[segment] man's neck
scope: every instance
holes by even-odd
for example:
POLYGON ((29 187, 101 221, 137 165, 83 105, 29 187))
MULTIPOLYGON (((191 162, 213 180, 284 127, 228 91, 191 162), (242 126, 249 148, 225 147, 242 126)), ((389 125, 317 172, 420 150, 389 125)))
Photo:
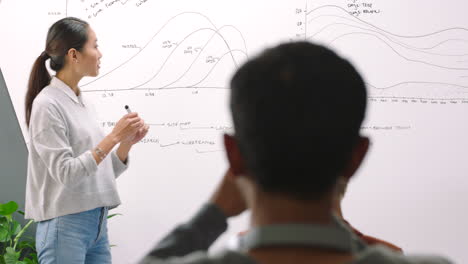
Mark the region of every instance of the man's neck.
MULTIPOLYGON (((332 195, 327 195, 319 201, 303 201, 277 196, 276 195, 260 194, 253 199, 251 205, 251 228, 268 225, 299 223, 303 224, 330 225, 333 221, 333 199, 332 195)), ((274 247, 263 247, 251 249, 248 254, 259 263, 279 264, 286 263, 306 264, 310 263, 339 264, 351 262, 354 258, 352 254, 331 249, 330 250, 319 247, 313 246, 278 245, 274 247)))
POLYGON ((303 201, 273 194, 260 193, 254 198, 251 205, 251 226, 253 227, 266 225, 295 223, 308 224, 330 224, 333 220, 333 204, 331 196, 327 195, 319 201, 303 201))

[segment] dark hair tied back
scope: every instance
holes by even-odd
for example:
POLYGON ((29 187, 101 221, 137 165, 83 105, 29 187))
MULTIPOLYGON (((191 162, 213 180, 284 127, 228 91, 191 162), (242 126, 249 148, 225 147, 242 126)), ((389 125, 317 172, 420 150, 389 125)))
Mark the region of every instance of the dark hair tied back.
POLYGON ((61 70, 63 68, 64 64, 64 60, 65 56, 54 56, 50 57, 50 66, 52 70, 57 71, 61 70))
POLYGON ((51 77, 46 67, 45 63, 50 57, 50 68, 57 72, 63 69, 65 65, 65 58, 69 50, 73 48, 79 51, 81 51, 88 39, 88 23, 77 18, 67 17, 56 22, 49 28, 46 43, 46 48, 36 60, 31 71, 25 103, 26 124, 29 126, 31 115, 33 101, 43 88, 47 86, 50 83, 51 77))
POLYGON ((40 56, 45 60, 46 60, 51 57, 44 51, 43 51, 40 56))

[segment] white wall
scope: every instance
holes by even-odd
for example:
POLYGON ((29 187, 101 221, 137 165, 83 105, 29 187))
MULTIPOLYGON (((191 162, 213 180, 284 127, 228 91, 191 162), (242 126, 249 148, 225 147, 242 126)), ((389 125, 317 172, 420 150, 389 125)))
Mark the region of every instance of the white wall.
MULTIPOLYGON (((464 161, 468 153, 467 127, 464 114, 468 109, 468 20, 465 14, 468 6, 464 1, 342 0, 239 1, 189 0, 167 1, 120 0, 40 1, 3 0, 0 5, 0 61, 19 119, 24 120, 23 104, 25 89, 31 65, 44 48, 47 29, 55 21, 67 15, 79 17, 89 21, 97 34, 103 54, 100 77, 83 80, 81 88, 87 98, 95 103, 105 130, 110 132, 112 123, 125 113, 123 106, 127 104, 153 125, 147 139, 151 142, 134 147, 129 171, 119 179, 119 189, 123 203, 116 211, 124 215, 110 220, 111 243, 119 245, 112 250, 115 263, 128 263, 140 258, 159 238, 177 223, 186 219, 207 199, 226 167, 221 141, 222 132, 229 131, 231 126, 226 103, 228 95, 227 84, 230 76, 237 66, 262 49, 282 41, 305 38, 329 45, 353 61, 364 75, 369 87, 369 113, 362 132, 371 137, 373 143, 367 160, 350 187, 345 203, 345 217, 364 233, 386 239, 402 247, 408 253, 432 252, 447 255, 461 263, 468 262, 465 246, 468 242, 466 203, 468 199, 467 180, 468 163, 464 161)), ((247 221, 245 217, 233 223, 230 235, 245 229, 247 221)))

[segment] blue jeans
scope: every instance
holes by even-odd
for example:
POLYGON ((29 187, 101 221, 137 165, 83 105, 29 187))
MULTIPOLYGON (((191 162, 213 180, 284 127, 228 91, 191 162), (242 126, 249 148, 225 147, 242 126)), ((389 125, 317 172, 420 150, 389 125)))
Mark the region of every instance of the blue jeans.
POLYGON ((36 234, 36 247, 40 264, 92 264, 96 263, 103 264, 111 263, 111 257, 107 231, 107 208, 97 208, 88 211, 67 215, 44 221, 38 223, 36 234))

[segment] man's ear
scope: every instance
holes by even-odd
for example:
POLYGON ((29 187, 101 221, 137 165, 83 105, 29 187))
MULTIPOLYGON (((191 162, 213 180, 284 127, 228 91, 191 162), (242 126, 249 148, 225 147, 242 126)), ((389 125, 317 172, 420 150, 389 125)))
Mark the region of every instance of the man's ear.
POLYGON ((245 174, 245 168, 244 161, 241 154, 236 140, 233 136, 226 134, 224 134, 224 144, 228 161, 229 161, 230 169, 234 176, 245 174))
POLYGON ((344 177, 349 180, 355 173, 362 163, 368 151, 370 143, 369 138, 360 136, 359 137, 358 141, 351 155, 351 159, 349 160, 348 164, 343 173, 343 177, 344 177))

